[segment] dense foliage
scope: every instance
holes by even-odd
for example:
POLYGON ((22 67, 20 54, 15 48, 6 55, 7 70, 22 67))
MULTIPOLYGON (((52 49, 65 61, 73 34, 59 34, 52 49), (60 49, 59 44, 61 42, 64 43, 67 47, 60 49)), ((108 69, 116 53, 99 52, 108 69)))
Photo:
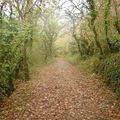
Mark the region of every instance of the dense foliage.
POLYGON ((120 1, 118 0, 98 0, 100 1, 92 0, 85 0, 87 1, 82 3, 78 2, 78 3, 71 0, 69 0, 71 4, 72 9, 66 9, 66 13, 69 18, 72 25, 71 27, 71 31, 72 43, 71 41, 69 42, 68 55, 69 60, 73 62, 74 61, 78 63, 82 63, 82 65, 90 67, 89 69, 93 71, 94 72, 99 73, 99 75, 103 76, 105 80, 108 85, 111 85, 118 95, 120 95, 120 30, 120 1))
POLYGON ((57 36, 57 23, 56 19, 53 14, 54 8, 50 6, 46 8, 44 5, 46 3, 39 0, 34 1, 34 0, 27 1, 27 0, 23 1, 9 0, 11 1, 3 0, 1 1, 0 2, 0 99, 1 99, 5 96, 9 96, 12 92, 14 90, 14 86, 15 80, 19 79, 22 80, 29 80, 31 75, 30 75, 32 71, 31 71, 34 66, 37 65, 43 64, 43 63, 48 61, 48 57, 49 58, 53 56, 54 42, 57 36))
POLYGON ((77 1, 69 0, 63 1, 62 5, 59 4, 62 0, 56 2, 56 0, 52 0, 49 2, 45 0, 1 0, 0 3, 0 98, 3 98, 3 96, 9 96, 14 89, 14 84, 15 80, 20 79, 25 80, 29 80, 31 76, 32 70, 35 66, 39 66, 44 63, 46 63, 54 56, 57 48, 59 54, 63 54, 69 56, 72 61, 75 60, 79 63, 81 61, 89 66, 95 72, 103 76, 107 83, 113 87, 117 94, 120 94, 120 67, 119 63, 120 59, 120 4, 119 0, 98 0, 100 1, 92 0, 83 0, 77 1), (56 8, 62 9, 62 14, 63 15, 59 16, 59 10, 56 8), (62 30, 61 35, 57 36, 60 29, 62 30), (60 42, 54 43, 58 37, 60 42), (65 42, 66 38, 68 40, 65 42))
POLYGON ((105 59, 103 59, 100 61, 96 63, 95 68, 96 69, 94 69, 96 73, 102 75, 104 77, 105 81, 107 84, 107 85, 111 85, 116 93, 120 96, 120 54, 114 54, 112 55, 111 55, 105 59))

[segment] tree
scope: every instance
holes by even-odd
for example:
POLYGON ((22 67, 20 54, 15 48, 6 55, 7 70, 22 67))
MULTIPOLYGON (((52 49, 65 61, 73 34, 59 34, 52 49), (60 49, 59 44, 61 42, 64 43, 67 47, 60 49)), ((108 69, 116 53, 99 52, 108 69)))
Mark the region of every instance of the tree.
MULTIPOLYGON (((34 14, 33 14, 35 10, 36 12, 36 7, 40 6, 39 7, 38 9, 41 11, 40 9, 39 9, 42 3, 42 1, 40 0, 34 0, 36 1, 30 0, 26 0, 22 1, 14 0, 13 4, 12 4, 16 10, 17 11, 19 16, 20 30, 21 32, 25 32, 26 35, 24 36, 23 45, 21 48, 21 51, 23 55, 21 60, 23 61, 18 63, 21 63, 21 65, 24 71, 24 79, 26 79, 26 80, 30 78, 29 73, 29 69, 27 57, 27 49, 29 42, 32 44, 33 38, 33 26, 35 25, 34 23, 38 21, 34 19, 33 20, 34 14), (28 28, 25 27, 28 26, 28 28), (30 37, 27 37, 28 36, 30 37)), ((12 1, 10 2, 12 3, 12 1)))
POLYGON ((120 34, 120 19, 119 15, 120 17, 119 8, 120 3, 116 0, 113 0, 114 8, 116 17, 115 18, 115 24, 114 25, 119 34, 120 34), (118 5, 118 3, 119 3, 119 4, 118 5))
POLYGON ((99 49, 101 55, 103 55, 103 51, 101 45, 99 41, 97 32, 95 24, 95 21, 97 17, 97 12, 95 8, 95 1, 93 0, 87 0, 89 10, 89 14, 91 18, 90 19, 90 26, 89 26, 93 32, 94 34, 94 40, 95 38, 96 45, 99 49))
POLYGON ((111 0, 105 0, 105 8, 104 19, 105 33, 105 38, 110 51, 111 53, 112 51, 111 44, 109 38, 108 32, 109 26, 109 18, 110 10, 111 0))
MULTIPOLYGON (((44 39, 47 46, 46 46, 48 50, 49 55, 52 55, 54 42, 57 35, 56 26, 57 28, 56 21, 54 21, 52 17, 47 17, 50 19, 45 21, 47 21, 43 30, 44 34, 40 34, 40 38, 36 38, 35 34, 39 35, 38 30, 43 29, 41 28, 37 28, 38 23, 41 18, 41 12, 45 13, 44 9, 49 9, 44 7, 45 2, 47 5, 46 1, 44 1, 44 5, 42 0, 4 0, 0 2, 0 97, 6 95, 10 95, 14 89, 14 80, 20 79, 25 80, 31 79, 30 78, 30 54, 32 54, 32 46, 36 39, 40 39, 39 44, 42 44, 42 38, 44 35, 44 39), (35 29, 36 33, 34 31, 35 29)), ((43 46, 39 49, 44 53, 45 53, 43 48, 43 46)), ((39 57, 43 57, 42 55, 39 57)))
POLYGON ((45 56, 45 61, 47 62, 48 57, 52 57, 54 48, 54 43, 56 39, 58 31, 58 28, 57 21, 56 21, 54 16, 50 13, 46 12, 47 13, 42 14, 41 18, 43 22, 43 29, 41 33, 44 45, 44 51, 46 51, 45 56))

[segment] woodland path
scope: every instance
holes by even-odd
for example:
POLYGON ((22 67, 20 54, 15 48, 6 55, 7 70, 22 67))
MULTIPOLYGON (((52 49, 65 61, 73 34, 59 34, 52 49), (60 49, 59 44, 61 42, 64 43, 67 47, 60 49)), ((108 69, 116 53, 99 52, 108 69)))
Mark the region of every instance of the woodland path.
POLYGON ((120 110, 118 106, 119 104, 120 106, 120 101, 116 99, 116 96, 99 80, 94 76, 96 75, 91 75, 83 72, 77 68, 77 67, 70 64, 62 58, 57 58, 55 62, 44 66, 44 67, 36 72, 33 76, 32 80, 24 83, 22 83, 17 87, 15 92, 6 100, 1 104, 0 109, 0 120, 120 120, 120 110))

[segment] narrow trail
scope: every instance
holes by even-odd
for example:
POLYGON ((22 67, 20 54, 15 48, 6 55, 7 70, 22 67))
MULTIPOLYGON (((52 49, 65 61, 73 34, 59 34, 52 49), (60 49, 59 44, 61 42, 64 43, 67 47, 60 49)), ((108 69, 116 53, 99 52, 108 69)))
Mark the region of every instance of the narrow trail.
POLYGON ((118 108, 118 104, 120 107, 120 101, 116 99, 115 95, 99 80, 92 75, 89 75, 80 71, 79 69, 65 61, 63 58, 58 58, 55 62, 45 66, 41 69, 36 72, 31 81, 26 82, 22 84, 17 87, 15 92, 6 100, 3 103, 0 107, 0 120, 120 120, 120 109, 118 108))

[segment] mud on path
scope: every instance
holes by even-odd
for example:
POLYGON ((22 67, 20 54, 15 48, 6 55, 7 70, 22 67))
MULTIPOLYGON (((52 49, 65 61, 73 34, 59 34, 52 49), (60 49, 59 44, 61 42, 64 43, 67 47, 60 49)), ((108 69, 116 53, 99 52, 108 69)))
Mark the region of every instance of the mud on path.
POLYGON ((120 110, 118 107, 120 104, 119 100, 117 100, 115 95, 99 80, 92 75, 87 74, 80 71, 79 69, 65 61, 63 58, 59 58, 53 63, 45 66, 41 69, 37 71, 37 73, 33 76, 32 80, 20 85, 16 90, 0 107, 0 120, 120 120, 120 110))

